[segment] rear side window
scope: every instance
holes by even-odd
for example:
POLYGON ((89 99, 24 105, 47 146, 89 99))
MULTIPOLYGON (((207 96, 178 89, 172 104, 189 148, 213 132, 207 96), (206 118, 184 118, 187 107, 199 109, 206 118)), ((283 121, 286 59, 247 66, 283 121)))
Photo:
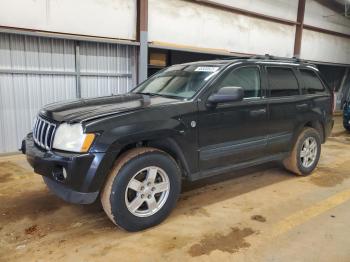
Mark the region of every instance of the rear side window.
POLYGON ((324 86, 318 77, 315 72, 311 71, 312 70, 301 69, 300 71, 303 78, 304 86, 304 92, 307 94, 314 94, 321 93, 325 91, 325 87, 324 86))
POLYGON ((298 95, 299 93, 299 87, 298 82, 292 69, 288 68, 268 67, 267 69, 270 91, 270 96, 272 97, 291 96, 298 95))

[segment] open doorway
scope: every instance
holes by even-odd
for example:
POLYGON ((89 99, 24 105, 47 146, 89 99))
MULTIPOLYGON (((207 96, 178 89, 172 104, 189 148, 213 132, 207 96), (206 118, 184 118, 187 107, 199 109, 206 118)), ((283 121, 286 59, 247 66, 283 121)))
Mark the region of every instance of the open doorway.
POLYGON ((162 49, 154 48, 149 48, 148 76, 149 77, 164 68, 172 65, 196 61, 214 60, 217 59, 227 58, 228 57, 223 55, 209 54, 192 52, 173 50, 162 49))

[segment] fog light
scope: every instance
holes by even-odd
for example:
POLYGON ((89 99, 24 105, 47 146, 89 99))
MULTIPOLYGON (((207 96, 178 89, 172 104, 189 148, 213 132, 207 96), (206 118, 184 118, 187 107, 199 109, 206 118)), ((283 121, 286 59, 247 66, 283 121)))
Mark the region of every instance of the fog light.
POLYGON ((65 168, 60 166, 58 166, 54 168, 52 172, 52 175, 55 180, 61 182, 65 181, 67 178, 67 172, 65 168))
POLYGON ((65 168, 63 166, 63 175, 65 181, 67 178, 67 172, 65 168))

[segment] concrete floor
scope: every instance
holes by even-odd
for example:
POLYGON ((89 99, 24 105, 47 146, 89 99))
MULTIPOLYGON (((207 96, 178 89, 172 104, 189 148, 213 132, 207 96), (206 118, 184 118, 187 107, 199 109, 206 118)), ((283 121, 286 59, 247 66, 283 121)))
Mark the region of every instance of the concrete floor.
POLYGON ((98 206, 83 206, 67 204, 48 192, 40 176, 33 174, 22 155, 0 157, 0 261, 111 261, 220 261, 341 261, 350 261, 350 134, 345 132, 338 117, 332 136, 324 146, 319 166, 311 177, 297 177, 292 175, 275 165, 267 165, 190 184, 185 184, 183 193, 175 210, 166 221, 159 226, 139 233, 128 233, 115 228, 98 206))

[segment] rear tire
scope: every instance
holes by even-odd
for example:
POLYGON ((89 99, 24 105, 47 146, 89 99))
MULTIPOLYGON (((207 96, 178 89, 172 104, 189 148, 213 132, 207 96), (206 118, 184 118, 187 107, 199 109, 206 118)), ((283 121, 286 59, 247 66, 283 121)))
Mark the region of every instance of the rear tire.
POLYGON ((130 232, 139 231, 154 226, 162 222, 170 213, 175 206, 181 190, 181 172, 175 160, 165 152, 154 148, 142 147, 144 148, 136 148, 126 152, 117 160, 108 177, 101 195, 101 202, 104 210, 113 223, 122 228, 130 232))
POLYGON ((286 158, 283 162, 284 167, 291 172, 297 175, 305 176, 311 174, 316 167, 318 163, 320 157, 321 147, 321 140, 320 135, 316 129, 312 128, 304 128, 298 137, 294 145, 290 155, 286 158))

